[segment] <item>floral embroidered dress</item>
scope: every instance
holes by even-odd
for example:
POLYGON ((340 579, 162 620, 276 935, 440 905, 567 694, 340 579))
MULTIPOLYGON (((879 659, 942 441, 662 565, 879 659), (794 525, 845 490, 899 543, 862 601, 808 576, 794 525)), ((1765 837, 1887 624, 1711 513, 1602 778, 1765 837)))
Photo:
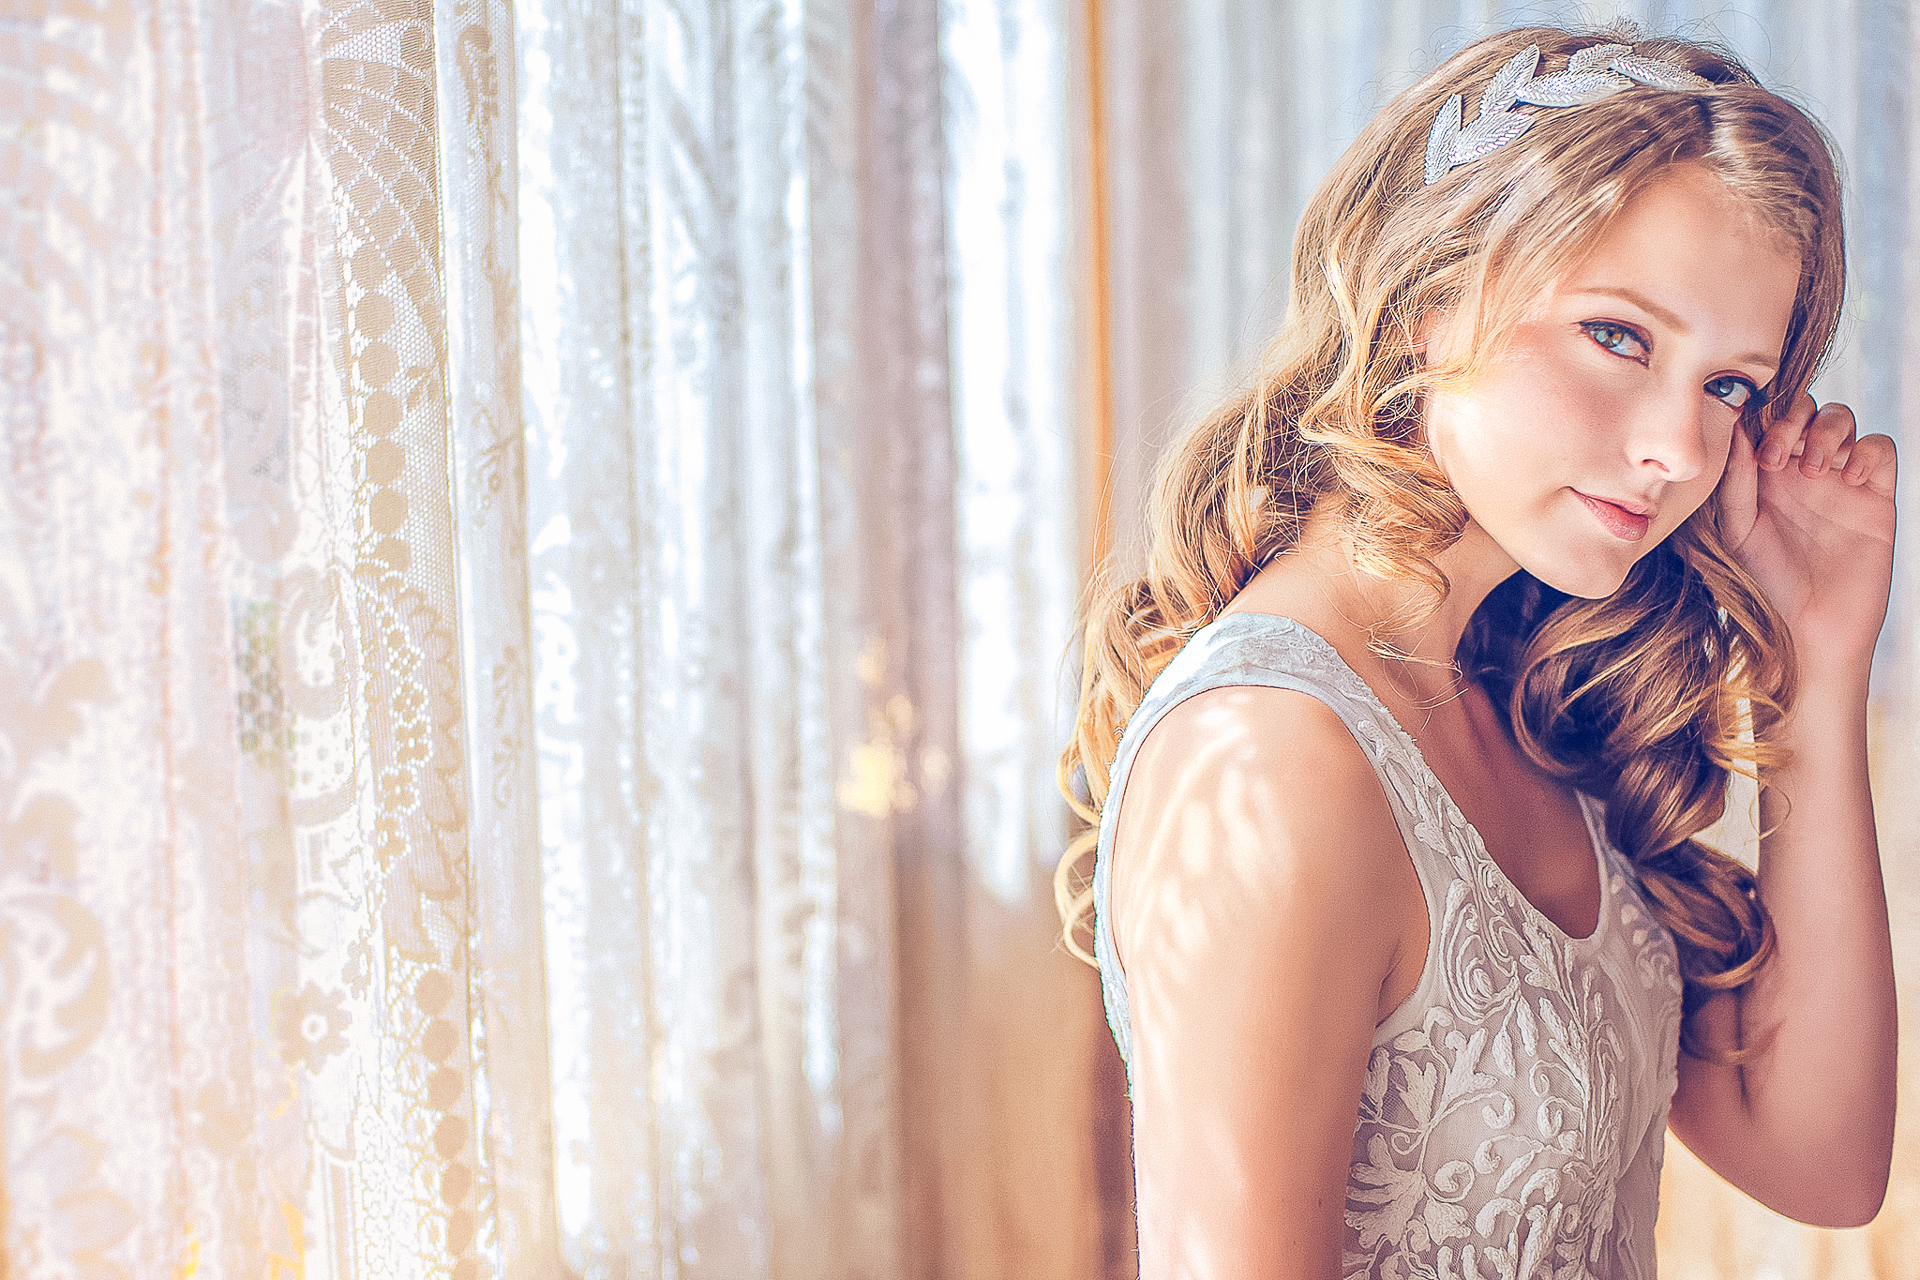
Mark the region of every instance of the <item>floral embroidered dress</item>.
POLYGON ((1676 1082, 1681 986, 1672 938, 1650 915, 1632 864, 1606 841, 1600 803, 1580 796, 1601 873, 1602 911, 1590 937, 1571 938, 1533 908, 1498 867, 1399 724, 1323 638, 1287 617, 1235 613, 1200 630, 1154 682, 1123 734, 1101 827, 1094 878, 1096 947, 1109 1022, 1131 1078, 1129 1004, 1110 929, 1110 846, 1128 771, 1139 744, 1162 715, 1190 695, 1222 686, 1260 685, 1308 692, 1339 714, 1377 771, 1422 885, 1429 911, 1430 945, 1419 986, 1376 1030, 1356 1124, 1346 1202, 1343 1276, 1395 1280, 1645 1280, 1655 1275, 1653 1232, 1667 1113, 1676 1082))

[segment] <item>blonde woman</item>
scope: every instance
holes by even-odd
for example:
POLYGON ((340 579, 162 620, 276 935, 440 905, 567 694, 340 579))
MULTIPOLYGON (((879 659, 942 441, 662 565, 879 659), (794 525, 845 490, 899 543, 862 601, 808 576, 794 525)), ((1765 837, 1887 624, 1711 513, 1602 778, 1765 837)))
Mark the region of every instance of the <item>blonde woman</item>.
POLYGON ((1894 1114, 1895 998, 1864 750, 1868 668, 1891 583, 1895 446, 1805 391, 1838 322, 1844 273, 1839 184, 1823 133, 1722 50, 1614 29, 1510 31, 1473 44, 1379 113, 1312 197, 1294 243, 1290 312, 1247 392, 1211 413, 1170 452, 1152 493, 1148 571, 1097 596, 1086 625, 1086 682, 1063 774, 1083 777, 1096 829, 1063 861, 1058 886, 1069 930, 1090 929, 1133 1106, 1141 1274, 1146 1277, 1651 1277, 1659 1167, 1667 1128, 1738 1187, 1793 1218, 1834 1227, 1867 1222, 1885 1196, 1894 1114), (1720 814, 1732 770, 1758 772, 1763 833, 1758 873, 1692 839, 1720 814))

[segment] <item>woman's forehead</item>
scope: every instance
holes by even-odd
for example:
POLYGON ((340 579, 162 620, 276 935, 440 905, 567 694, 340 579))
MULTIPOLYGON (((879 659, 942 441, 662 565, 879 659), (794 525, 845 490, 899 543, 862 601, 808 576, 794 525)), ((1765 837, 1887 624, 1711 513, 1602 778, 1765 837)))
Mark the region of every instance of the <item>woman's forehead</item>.
POLYGON ((1802 270, 1801 260, 1779 235, 1710 173, 1689 166, 1643 190, 1617 215, 1587 253, 1553 285, 1553 296, 1589 295, 1615 298, 1638 306, 1666 326, 1684 333, 1703 332, 1724 340, 1744 336, 1748 346, 1777 355, 1791 318, 1802 270))

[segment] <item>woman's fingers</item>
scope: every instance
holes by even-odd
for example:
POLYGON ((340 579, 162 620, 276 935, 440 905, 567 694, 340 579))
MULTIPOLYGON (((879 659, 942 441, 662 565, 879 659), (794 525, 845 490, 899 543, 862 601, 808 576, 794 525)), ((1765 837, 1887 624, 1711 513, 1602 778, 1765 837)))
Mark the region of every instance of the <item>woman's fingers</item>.
POLYGON ((1804 430, 1800 455, 1800 469, 1803 475, 1813 477, 1825 474, 1829 466, 1844 467, 1853 444, 1857 427, 1851 410, 1843 404, 1830 403, 1819 408, 1804 430))
POLYGON ((1760 467, 1774 471, 1785 469, 1790 459, 1798 458, 1800 473, 1811 478, 1847 467, 1851 460, 1857 428, 1853 413, 1844 403, 1818 405, 1810 394, 1804 392, 1797 397, 1788 413, 1768 426, 1756 449, 1760 467))
POLYGON ((1719 488, 1720 517, 1722 530, 1730 546, 1736 548, 1744 542, 1753 525, 1756 516, 1758 474, 1756 469, 1754 445, 1743 426, 1734 430, 1728 463, 1719 488))
POLYGON ((1853 486, 1870 485, 1877 492, 1891 497, 1895 487, 1897 461, 1895 441, 1885 435, 1877 434, 1857 439, 1852 444, 1845 462, 1842 476, 1846 483, 1853 486))
POLYGON ((1817 406, 1811 395, 1803 391, 1795 400, 1787 413, 1767 426, 1763 438, 1758 442, 1756 453, 1761 466, 1768 470, 1777 471, 1783 469, 1788 463, 1789 458, 1800 452, 1801 437, 1805 429, 1815 416, 1817 406))

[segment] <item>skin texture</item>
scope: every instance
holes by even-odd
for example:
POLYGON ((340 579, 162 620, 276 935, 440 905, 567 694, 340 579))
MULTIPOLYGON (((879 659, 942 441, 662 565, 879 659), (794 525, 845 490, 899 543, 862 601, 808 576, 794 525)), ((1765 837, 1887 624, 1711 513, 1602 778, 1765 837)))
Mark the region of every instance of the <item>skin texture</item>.
MULTIPOLYGON (((1600 598, 1720 485, 1724 524, 1742 561, 1789 623, 1799 656, 1800 698, 1787 730, 1793 765, 1766 778, 1760 889, 1778 928, 1779 950, 1740 1012, 1749 1044, 1768 1036, 1766 1052, 1742 1069, 1682 1061, 1672 1129, 1724 1176, 1772 1207, 1806 1221, 1839 1227, 1870 1219, 1884 1195, 1891 1152, 1895 1027, 1891 956, 1864 757, 1867 670, 1890 590, 1895 458, 1886 436, 1857 437, 1847 409, 1802 402, 1755 447, 1737 427, 1736 400, 1771 377, 1787 328, 1799 265, 1707 172, 1683 166, 1626 208, 1588 258, 1548 289, 1504 356, 1477 386, 1428 399, 1429 444, 1473 519, 1439 564, 1453 585, 1443 607, 1416 630, 1387 629, 1418 591, 1355 571, 1333 521, 1316 512, 1297 548, 1270 564, 1226 609, 1291 615, 1330 641, 1407 730, 1510 880, 1565 933, 1590 933, 1600 900, 1594 857, 1572 793, 1535 770, 1510 743, 1477 687, 1464 687, 1449 663, 1468 618, 1490 590, 1520 567, 1571 594, 1600 598), (1580 494, 1633 506, 1648 518, 1637 540, 1631 515, 1595 511, 1580 494), (1385 660, 1369 649, 1369 627, 1380 627, 1412 660, 1385 660)), ((1114 937, 1133 1000, 1136 1167, 1143 1277, 1336 1276, 1350 1146, 1372 1030, 1418 983, 1429 938, 1425 902, 1375 775, 1335 715, 1304 694, 1236 687, 1197 695, 1167 714, 1142 745, 1127 786, 1112 852, 1114 937)), ((1461 327, 1444 317, 1427 332, 1429 358, 1445 356, 1461 327)), ((1720 999, 1707 1025, 1733 1044, 1734 1002, 1720 999)))

